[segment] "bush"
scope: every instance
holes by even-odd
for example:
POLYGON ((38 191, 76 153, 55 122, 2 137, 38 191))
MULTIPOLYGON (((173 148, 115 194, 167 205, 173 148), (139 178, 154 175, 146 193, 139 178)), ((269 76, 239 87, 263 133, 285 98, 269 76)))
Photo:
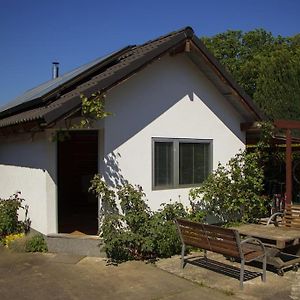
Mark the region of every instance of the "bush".
POLYGON ((201 214, 192 209, 189 214, 182 204, 177 202, 173 203, 163 204, 158 212, 152 212, 146 202, 145 194, 140 186, 135 186, 128 184, 117 188, 117 192, 109 188, 99 175, 96 175, 92 181, 92 185, 91 190, 101 197, 102 203, 100 232, 105 244, 107 256, 116 262, 131 260, 152 260, 158 257, 169 257, 180 252, 181 248, 181 244, 174 219, 179 217, 184 218, 190 217, 199 219, 201 214), (121 214, 116 203, 117 195, 120 202, 121 214))
POLYGON ((23 206, 22 203, 25 199, 20 198, 20 192, 17 192, 8 199, 0 199, 0 239, 2 239, 6 236, 11 234, 24 232, 28 231, 30 223, 29 219, 27 217, 28 210, 28 206, 23 206), (20 222, 19 217, 19 209, 25 210, 25 220, 20 222))
POLYGON ((46 242, 43 235, 41 234, 36 234, 38 235, 34 235, 28 238, 25 243, 25 251, 28 252, 47 252, 48 250, 46 242))
POLYGON ((177 228, 174 222, 175 218, 187 218, 188 216, 187 210, 185 209, 181 203, 176 202, 174 203, 165 203, 161 205, 162 207, 159 211, 154 213, 151 219, 150 226, 150 235, 154 245, 155 253, 157 257, 169 257, 175 254, 180 253, 181 247, 181 242, 178 233, 177 228))
POLYGON ((15 234, 10 234, 6 236, 5 237, 2 242, 5 247, 10 248, 10 245, 15 242, 15 241, 20 239, 24 237, 26 235, 23 233, 19 233, 15 234))
POLYGON ((202 208, 209 214, 216 216, 222 223, 254 222, 266 213, 267 199, 262 196, 264 175, 263 170, 259 164, 259 155, 256 153, 241 152, 236 155, 224 166, 220 164, 218 167, 199 188, 191 189, 190 194, 191 201, 202 208))

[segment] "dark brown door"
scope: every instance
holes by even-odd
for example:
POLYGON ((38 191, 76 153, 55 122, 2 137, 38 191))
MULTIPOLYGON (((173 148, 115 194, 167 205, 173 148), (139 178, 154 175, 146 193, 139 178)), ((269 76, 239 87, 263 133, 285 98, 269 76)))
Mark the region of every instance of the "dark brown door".
POLYGON ((96 197, 88 191, 93 175, 97 173, 98 167, 98 131, 70 131, 65 136, 63 140, 58 142, 58 228, 60 233, 70 233, 77 231, 87 234, 97 234, 98 226, 97 214, 98 210, 98 202, 96 197))

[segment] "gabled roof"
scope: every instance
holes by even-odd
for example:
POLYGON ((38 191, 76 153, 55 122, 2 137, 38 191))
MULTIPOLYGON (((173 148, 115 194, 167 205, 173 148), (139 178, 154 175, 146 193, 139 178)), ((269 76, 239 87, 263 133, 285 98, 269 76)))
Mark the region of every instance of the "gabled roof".
POLYGON ((0 113, 7 113, 15 109, 20 108, 21 105, 26 103, 28 105, 34 100, 46 98, 49 94, 53 94, 56 90, 58 94, 60 88, 66 87, 67 83, 73 83, 80 75, 84 74, 88 71, 90 71, 101 63, 102 63, 108 58, 116 54, 125 50, 129 50, 130 46, 124 48, 119 51, 115 52, 104 57, 99 58, 95 60, 77 68, 56 78, 43 83, 34 88, 27 91, 5 105, 0 107, 0 113))
POLYGON ((14 126, 20 124, 31 122, 40 127, 48 126, 79 108, 81 104, 80 94, 83 93, 88 96, 97 91, 106 91, 127 78, 138 72, 148 64, 166 54, 176 55, 178 53, 185 52, 216 86, 220 91, 228 100, 243 116, 246 121, 259 121, 265 117, 263 115, 253 102, 251 98, 238 86, 228 73, 209 52, 201 41, 196 36, 191 27, 187 27, 138 46, 129 46, 111 54, 111 55, 96 60, 55 79, 49 81, 27 92, 10 103, 0 112, 0 127, 14 126))

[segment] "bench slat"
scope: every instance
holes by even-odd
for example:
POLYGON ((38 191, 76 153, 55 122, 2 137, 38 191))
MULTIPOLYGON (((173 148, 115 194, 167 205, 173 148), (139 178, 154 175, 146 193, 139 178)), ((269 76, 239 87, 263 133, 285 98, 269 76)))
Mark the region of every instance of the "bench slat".
POLYGON ((209 238, 210 247, 212 250, 216 248, 222 248, 231 250, 239 252, 239 250, 238 246, 236 242, 229 242, 225 240, 219 240, 211 239, 209 238))
POLYGON ((187 227, 183 226, 180 226, 180 231, 181 229, 182 234, 191 236, 208 237, 229 241, 229 242, 236 241, 236 240, 235 236, 230 236, 222 234, 219 234, 215 232, 212 232, 204 230, 198 228, 195 230, 196 229, 191 229, 187 227))
POLYGON ((195 234, 199 234, 199 233, 204 231, 205 235, 211 236, 215 236, 221 238, 230 240, 234 240, 236 239, 235 232, 234 230, 215 226, 211 225, 197 223, 190 221, 179 219, 177 221, 181 229, 185 228, 185 230, 187 230, 191 232, 195 232, 195 234))
POLYGON ((213 238, 225 240, 232 241, 236 241, 236 236, 234 234, 234 230, 230 235, 222 233, 219 233, 215 231, 205 230, 205 234, 206 232, 207 236, 209 236, 213 238))
POLYGON ((210 246, 206 246, 208 250, 213 250, 215 246, 216 247, 220 247, 220 244, 222 244, 222 247, 226 249, 234 249, 234 251, 239 251, 238 245, 237 245, 236 241, 223 239, 217 238, 208 237, 202 234, 197 235, 187 234, 186 232, 182 232, 182 237, 185 243, 185 244, 189 245, 189 241, 193 241, 193 243, 197 242, 198 241, 202 243, 206 243, 204 244, 210 246))
POLYGON ((207 245, 208 245, 207 241, 196 239, 197 238, 184 237, 183 240, 185 244, 191 246, 196 247, 207 250, 210 250, 208 249, 207 249, 207 245))
POLYGON ((205 241, 203 240, 199 240, 185 237, 184 240, 183 238, 185 244, 191 246, 210 251, 237 258, 240 257, 240 254, 238 250, 230 247, 223 247, 222 245, 218 245, 216 244, 212 247, 208 247, 209 244, 205 241))
POLYGON ((203 224, 192 221, 182 219, 178 219, 177 221, 179 225, 187 226, 189 228, 193 228, 203 230, 203 227, 206 231, 211 232, 215 232, 219 234, 223 234, 226 236, 234 236, 233 230, 234 232, 234 230, 216 226, 213 225, 203 224))
POLYGON ((214 245, 213 249, 207 249, 207 250, 224 255, 236 258, 240 258, 240 253, 239 251, 235 251, 235 249, 224 248, 220 245, 219 247, 215 246, 214 245))
POLYGON ((237 240, 237 236, 235 230, 224 228, 206 224, 196 223, 192 221, 179 219, 177 221, 183 242, 187 245, 198 247, 202 249, 208 250, 222 254, 231 256, 236 257, 240 257, 240 249, 237 240))

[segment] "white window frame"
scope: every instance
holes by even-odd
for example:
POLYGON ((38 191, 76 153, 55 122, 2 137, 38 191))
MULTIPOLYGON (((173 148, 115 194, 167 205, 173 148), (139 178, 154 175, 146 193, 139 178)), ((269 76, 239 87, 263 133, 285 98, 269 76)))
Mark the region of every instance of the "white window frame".
POLYGON ((209 144, 209 150, 208 173, 212 173, 213 157, 213 139, 206 139, 184 138, 169 138, 153 137, 152 140, 152 190, 158 190, 177 189, 193 187, 201 185, 201 183, 193 184, 179 184, 179 144, 184 143, 190 143, 209 144), (173 143, 173 185, 167 185, 155 186, 155 142, 169 142, 173 143))

